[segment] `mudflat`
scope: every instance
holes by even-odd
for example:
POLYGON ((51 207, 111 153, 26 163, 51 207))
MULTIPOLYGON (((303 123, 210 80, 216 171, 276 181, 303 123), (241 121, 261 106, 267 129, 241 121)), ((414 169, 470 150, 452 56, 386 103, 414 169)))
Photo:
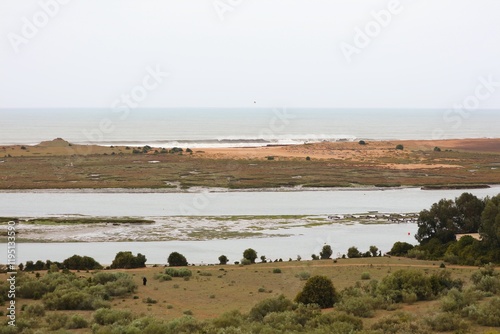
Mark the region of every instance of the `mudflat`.
POLYGON ((24 145, 0 146, 0 189, 14 189, 147 188, 181 191, 193 187, 216 187, 232 189, 295 187, 354 187, 371 186, 388 187, 411 186, 474 186, 500 183, 500 139, 475 139, 392 141, 368 141, 363 144, 356 142, 325 142, 299 145, 238 148, 207 148, 178 151, 171 148, 149 147, 142 148, 119 146, 76 145, 59 138, 32 146, 24 145), (402 149, 395 148, 402 144, 402 149))

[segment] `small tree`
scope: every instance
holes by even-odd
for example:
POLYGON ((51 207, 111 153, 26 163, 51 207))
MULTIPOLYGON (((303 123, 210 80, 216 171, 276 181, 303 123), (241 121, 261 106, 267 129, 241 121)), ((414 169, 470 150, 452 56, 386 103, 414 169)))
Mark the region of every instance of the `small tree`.
POLYGON ((393 246, 390 252, 391 255, 396 256, 403 256, 407 255, 410 250, 414 248, 414 246, 408 243, 404 242, 396 242, 393 246))
POLYGON ((314 276, 308 279, 302 291, 296 296, 295 301, 299 303, 306 304, 316 304, 323 308, 328 308, 332 307, 337 300, 337 295, 335 289, 331 280, 325 276, 314 276))
POLYGON ((374 246, 370 246, 369 250, 373 257, 376 257, 379 250, 378 251, 378 247, 374 246))
POLYGON ((401 144, 399 144, 396 146, 396 150, 404 150, 404 146, 401 144))
POLYGON ((366 145, 366 142, 364 140, 360 140, 359 143, 361 145, 366 145))
POLYGON ((257 252, 251 248, 247 249, 243 252, 243 258, 248 260, 252 263, 255 263, 255 261, 257 258, 257 252))
POLYGON ((188 264, 188 263, 185 257, 181 254, 177 252, 173 252, 169 255, 168 260, 169 267, 170 266, 187 266, 188 264))
POLYGON ((266 256, 264 255, 263 254, 260 258, 262 263, 267 263, 266 256))
POLYGON ((360 258, 362 256, 361 252, 357 248, 353 246, 348 249, 347 256, 350 258, 360 258))
POLYGON ((102 266, 96 261, 91 257, 75 255, 73 255, 73 256, 64 260, 62 264, 66 268, 72 270, 87 270, 102 269, 102 266))
POLYGON ((228 259, 225 255, 220 255, 218 259, 220 264, 222 265, 226 265, 227 264, 229 260, 228 259))
POLYGON ((139 253, 135 256, 129 251, 124 252, 118 252, 110 267, 113 269, 123 268, 124 269, 138 268, 145 267, 146 260, 145 256, 139 253))
POLYGON ((330 259, 333 253, 332 249, 330 245, 324 245, 320 254, 321 259, 330 259))

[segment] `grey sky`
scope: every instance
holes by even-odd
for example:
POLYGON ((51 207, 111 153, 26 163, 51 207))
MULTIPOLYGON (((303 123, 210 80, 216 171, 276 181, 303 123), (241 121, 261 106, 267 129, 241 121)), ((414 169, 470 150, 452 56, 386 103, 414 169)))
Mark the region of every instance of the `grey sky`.
MULTIPOLYGON (((396 14, 391 14, 389 23, 383 26, 375 20, 371 13, 387 9, 391 1, 351 0, 162 0, 0 0, 0 108, 24 107, 111 107, 133 91, 147 93, 132 102, 141 107, 241 107, 256 106, 319 107, 374 107, 449 108, 475 94, 481 77, 500 82, 500 0, 401 0, 396 14), (357 47, 354 41, 356 28, 364 29, 368 23, 374 29, 368 46, 357 47), (341 50, 347 43, 358 49, 349 62, 341 50), (59 8, 48 6, 51 15, 45 23, 41 4, 58 3, 59 8), (38 32, 28 31, 24 18, 34 24, 34 16, 40 20, 38 32), (149 74, 157 68, 170 74, 155 81, 149 74), (141 88, 146 80, 147 89, 141 88)), ((479 100, 481 108, 500 108, 500 84, 495 84, 479 100)))

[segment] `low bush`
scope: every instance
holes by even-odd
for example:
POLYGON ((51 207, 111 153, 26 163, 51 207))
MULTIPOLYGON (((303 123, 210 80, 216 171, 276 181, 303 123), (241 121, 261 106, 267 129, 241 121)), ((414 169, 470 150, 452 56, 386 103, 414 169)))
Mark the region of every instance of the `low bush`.
POLYGON ((281 274, 282 272, 280 268, 274 268, 273 271, 274 274, 281 274))
POLYGON ((155 274, 154 277, 155 280, 159 280, 161 282, 167 281, 171 281, 172 280, 172 276, 171 276, 167 274, 162 274, 158 273, 160 274, 155 274))
POLYGON ((250 265, 254 262, 250 261, 252 260, 246 259, 245 258, 241 260, 241 264, 245 266, 248 265, 250 265))
POLYGON ((114 310, 102 308, 95 311, 93 316, 94 322, 100 325, 125 325, 130 323, 133 319, 132 313, 128 311, 118 310, 114 310))
POLYGON ((212 323, 215 327, 216 328, 220 329, 232 327, 236 328, 240 327, 245 320, 244 316, 239 312, 241 311, 233 310, 235 311, 228 312, 223 314, 217 318, 212 321, 212 323))
POLYGON ((27 305, 25 312, 25 314, 31 317, 41 317, 45 316, 45 307, 41 304, 32 304, 28 306, 27 305))
POLYGON ((404 296, 411 299, 411 302, 423 300, 429 300, 436 297, 442 292, 450 289, 454 287, 460 289, 463 283, 459 280, 452 280, 450 272, 446 271, 441 271, 427 277, 422 271, 410 269, 401 269, 383 278, 383 279, 377 287, 377 294, 383 296, 388 301, 398 303, 404 301, 404 296), (415 301, 412 294, 417 297, 415 301))
POLYGON ((346 296, 346 298, 342 298, 342 300, 337 304, 337 308, 341 311, 354 315, 354 316, 366 318, 373 317, 376 306, 379 302, 375 298, 368 296, 355 296, 357 297, 350 296, 346 296))
POLYGON ((267 299, 262 301, 257 304, 250 310, 249 315, 249 320, 254 321, 262 322, 265 316, 270 313, 275 312, 283 312, 287 311, 292 310, 296 307, 293 302, 287 299, 281 294, 279 297, 267 299))
POLYGON ((471 280, 477 290, 485 292, 489 292, 493 294, 496 294, 500 292, 500 280, 499 275, 494 269, 493 265, 487 265, 482 268, 471 275, 471 280))
POLYGON ((46 295, 42 298, 46 308, 52 310, 94 310, 98 308, 105 307, 110 307, 102 298, 93 296, 83 291, 74 289, 62 289, 46 295))
POLYGON ((53 313, 46 316, 45 319, 50 330, 55 331, 65 327, 68 321, 68 315, 65 314, 53 313))
POLYGON ((304 281, 309 279, 311 276, 311 274, 309 272, 303 271, 301 272, 300 272, 296 275, 294 276, 296 277, 300 279, 300 280, 304 280, 304 281))
POLYGON ((419 322, 416 318, 409 314, 401 312, 398 312, 390 316, 383 318, 372 325, 371 329, 380 331, 376 333, 393 334, 401 334, 405 333, 420 334, 430 334, 431 332, 429 328, 425 323, 419 322))
POLYGON ((186 268, 178 268, 180 269, 174 268, 167 268, 164 273, 172 277, 191 277, 192 275, 192 271, 186 268))
POLYGON ((460 312, 467 307, 475 303, 480 297, 475 291, 471 290, 464 292, 460 291, 454 287, 453 289, 449 290, 447 294, 441 299, 441 310, 445 312, 460 312))
POLYGON ((69 318, 66 324, 66 328, 69 329, 77 329, 88 328, 89 324, 87 320, 81 316, 76 314, 69 318))
POLYGON ((439 313, 433 316, 425 318, 425 322, 431 327, 433 331, 441 332, 445 332, 458 331, 463 333, 468 331, 470 327, 470 323, 464 320, 452 313, 439 313))
POLYGON ((361 279, 364 280, 370 280, 371 278, 371 276, 369 272, 363 272, 361 275, 361 279))
POLYGON ((492 297, 488 302, 481 305, 477 308, 477 311, 471 314, 473 319, 477 321, 478 324, 485 326, 500 327, 500 297, 492 297))

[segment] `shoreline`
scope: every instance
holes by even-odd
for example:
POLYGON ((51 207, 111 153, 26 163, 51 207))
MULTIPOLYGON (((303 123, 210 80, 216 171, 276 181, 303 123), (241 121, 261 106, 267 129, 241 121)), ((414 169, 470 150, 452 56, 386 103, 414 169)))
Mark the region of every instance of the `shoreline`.
POLYGON ((426 191, 441 190, 461 190, 484 189, 495 187, 500 187, 500 184, 465 185, 422 186, 379 187, 373 186, 347 187, 313 187, 309 188, 305 187, 281 188, 263 188, 241 189, 198 187, 182 190, 168 188, 166 189, 144 188, 88 188, 48 189, 41 189, 37 188, 31 189, 0 189, 0 193, 68 193, 84 194, 84 193, 107 194, 138 194, 143 193, 147 194, 151 193, 158 194, 164 193, 169 194, 228 193, 253 192, 317 192, 340 191, 378 191, 393 190, 418 189, 426 191))

